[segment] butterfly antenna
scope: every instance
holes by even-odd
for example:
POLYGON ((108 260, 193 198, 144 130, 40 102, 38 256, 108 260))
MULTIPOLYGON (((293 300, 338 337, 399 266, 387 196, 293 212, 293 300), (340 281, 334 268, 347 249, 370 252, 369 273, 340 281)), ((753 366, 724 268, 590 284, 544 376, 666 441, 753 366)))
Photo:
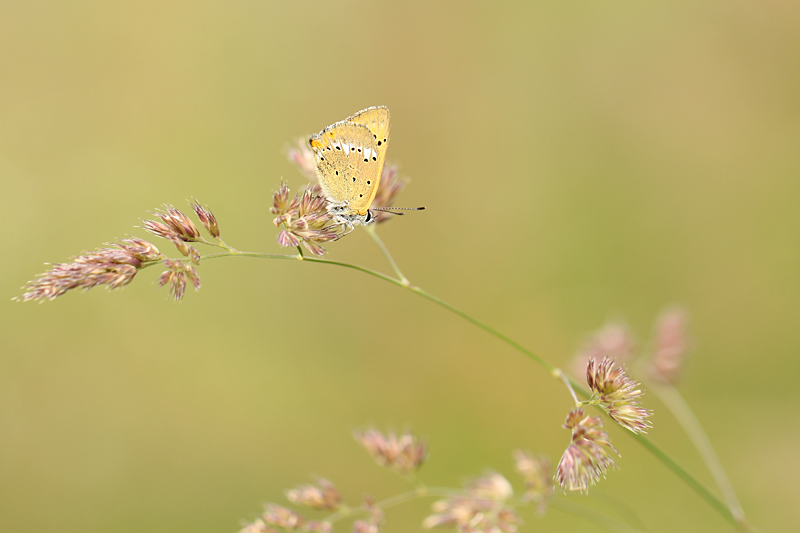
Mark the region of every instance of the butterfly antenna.
POLYGON ((415 210, 413 211, 425 210, 425 207, 383 207, 381 208, 372 208, 372 211, 378 211, 396 215, 401 216, 405 213, 398 213, 393 211, 398 210, 415 210))

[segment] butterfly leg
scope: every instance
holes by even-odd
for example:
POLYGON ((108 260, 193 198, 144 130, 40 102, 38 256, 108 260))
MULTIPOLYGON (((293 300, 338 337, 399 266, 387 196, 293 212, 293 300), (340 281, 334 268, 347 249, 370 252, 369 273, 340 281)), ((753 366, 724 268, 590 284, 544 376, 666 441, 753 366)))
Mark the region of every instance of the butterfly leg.
POLYGON ((337 223, 342 226, 346 226, 347 230, 343 233, 339 234, 335 240, 339 240, 340 239, 354 230, 355 228, 351 221, 345 218, 337 216, 336 219, 337 223))

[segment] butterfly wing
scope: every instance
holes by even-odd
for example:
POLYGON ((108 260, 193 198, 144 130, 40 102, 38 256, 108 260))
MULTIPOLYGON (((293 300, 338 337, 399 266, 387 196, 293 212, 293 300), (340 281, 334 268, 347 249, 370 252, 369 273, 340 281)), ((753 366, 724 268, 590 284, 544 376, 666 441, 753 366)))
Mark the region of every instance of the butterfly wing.
POLYGON ((330 126, 318 134, 312 135, 309 141, 310 146, 315 151, 318 176, 321 188, 334 205, 345 206, 354 214, 365 216, 375 196, 382 169, 379 165, 379 151, 375 135, 365 125, 344 121, 330 126))
POLYGON ((378 154, 379 178, 383 170, 388 146, 390 127, 390 116, 388 108, 384 106, 375 106, 363 110, 346 119, 345 122, 348 122, 365 125, 372 133, 377 145, 378 154))

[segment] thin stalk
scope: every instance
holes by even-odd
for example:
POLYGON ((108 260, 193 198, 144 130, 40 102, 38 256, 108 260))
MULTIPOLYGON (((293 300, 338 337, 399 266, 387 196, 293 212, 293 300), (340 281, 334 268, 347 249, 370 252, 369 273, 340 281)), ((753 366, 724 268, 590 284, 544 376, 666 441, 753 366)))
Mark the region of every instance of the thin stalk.
POLYGON ((369 226, 365 226, 366 231, 374 241, 387 259, 398 278, 401 283, 406 286, 410 285, 409 281, 402 273, 382 240, 378 235, 375 229, 375 225, 371 225, 369 226))
POLYGON ((413 490, 390 497, 381 501, 377 502, 376 506, 382 509, 386 509, 412 500, 424 497, 446 497, 450 496, 454 493, 453 489, 444 488, 428 487, 421 486, 413 490))
MULTIPOLYGON (((425 497, 447 497, 458 491, 447 488, 427 487, 421 486, 415 489, 401 493, 375 503, 376 507, 383 510, 417 499, 425 497)), ((364 508, 355 508, 347 506, 341 506, 338 510, 325 518, 325 521, 334 522, 355 514, 365 514, 364 508)))
MULTIPOLYGON (((201 260, 215 259, 225 257, 248 257, 268 259, 278 259, 301 260, 307 259, 300 255, 272 254, 236 251, 235 249, 234 250, 201 256, 201 260)), ((141 269, 163 264, 163 259, 142 264, 141 269)), ((173 259, 184 261, 187 258, 183 258, 173 259)))
POLYGON ((622 533, 633 533, 643 531, 627 525, 619 521, 602 514, 592 509, 579 505, 572 501, 562 498, 554 498, 549 502, 548 506, 574 516, 579 517, 596 524, 610 531, 622 533))
POLYGON ((627 524, 636 529, 646 531, 647 527, 643 520, 639 517, 638 513, 632 506, 617 498, 607 493, 599 491, 594 494, 593 499, 602 504, 604 507, 620 516, 619 520, 627 524))
POLYGON ((720 461, 707 435, 691 409, 677 389, 669 384, 650 387, 650 391, 655 393, 678 421, 702 457, 719 488, 734 518, 740 523, 746 523, 745 515, 732 486, 720 461))
POLYGON ((727 520, 736 526, 745 526, 745 531, 750 530, 745 524, 738 522, 728 507, 682 467, 650 441, 641 434, 632 434, 633 438, 635 439, 682 479, 714 508, 727 520))
POLYGON ((562 372, 560 372, 560 378, 569 391, 576 405, 579 405, 580 403, 577 397, 575 390, 572 385, 570 381, 568 376, 562 372))

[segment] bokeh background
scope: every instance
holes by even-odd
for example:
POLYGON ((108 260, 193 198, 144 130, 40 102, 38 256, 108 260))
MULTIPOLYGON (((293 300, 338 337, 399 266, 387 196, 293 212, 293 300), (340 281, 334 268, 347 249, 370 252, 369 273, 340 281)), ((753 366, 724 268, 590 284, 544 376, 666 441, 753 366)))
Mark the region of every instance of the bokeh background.
MULTIPOLYGON (((627 321, 645 350, 659 312, 678 303, 689 312, 693 348, 681 388, 715 446, 752 523, 766 532, 800 522, 800 422, 797 381, 800 369, 800 4, 793 2, 425 2, 195 1, 92 2, 0 2, 0 215, 7 247, 2 257, 0 321, 0 530, 10 532, 235 531, 267 501, 284 502, 283 490, 323 474, 355 505, 366 492, 381 499, 407 489, 404 481, 375 466, 351 438, 355 428, 411 429, 428 439, 432 452, 420 476, 431 486, 454 486, 492 467, 518 485, 510 453, 520 447, 558 459, 570 436, 560 426, 572 402, 563 388, 534 363, 455 316, 397 287, 346 269, 285 261, 238 259, 208 261, 199 266, 204 288, 176 305, 158 285, 152 268, 119 293, 99 289, 40 304, 9 301, 43 267, 133 232, 150 209, 196 197, 215 211, 227 242, 247 251, 280 252, 269 210, 272 192, 284 178, 295 190, 306 182, 284 156, 291 142, 370 105, 387 104, 393 117, 389 157, 411 181, 396 205, 429 207, 381 226, 380 234, 411 281, 483 320, 565 368, 588 335, 610 319, 627 321)), ((629 507, 651 531, 729 531, 729 527, 711 508, 623 431, 609 427, 621 468, 576 502, 603 510, 629 507)), ((650 437, 711 488, 714 483, 676 422, 651 393, 644 402, 656 412, 650 437)), ((390 272, 388 264, 361 229, 329 247, 329 257, 390 272)), ((598 530, 597 526, 553 510, 540 519, 528 508, 523 530, 598 530)), ((389 511, 385 532, 417 531, 430 506, 428 499, 389 511)))

